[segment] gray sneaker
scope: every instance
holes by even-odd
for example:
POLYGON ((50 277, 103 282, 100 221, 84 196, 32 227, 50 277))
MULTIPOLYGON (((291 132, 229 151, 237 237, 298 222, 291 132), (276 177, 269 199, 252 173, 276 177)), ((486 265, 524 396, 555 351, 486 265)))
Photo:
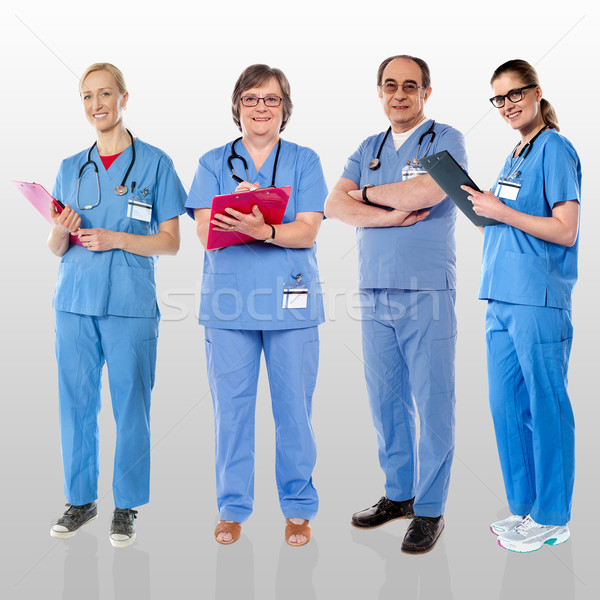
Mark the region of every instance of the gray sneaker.
POLYGON ((542 548, 544 544, 553 545, 557 545, 565 542, 570 538, 570 534, 568 526, 541 525, 537 523, 528 515, 521 524, 511 531, 500 535, 497 539, 500 546, 508 550, 519 553, 536 551, 542 548))
POLYGON ((138 511, 131 509, 123 509, 115 508, 110 533, 110 540, 113 547, 121 548, 126 547, 132 544, 136 538, 135 523, 136 516, 138 511))
POLYGON ((495 522, 490 525, 490 531, 496 535, 501 535, 513 531, 517 527, 522 524, 526 517, 524 516, 515 515, 511 514, 508 518, 501 520, 495 522))
POLYGON ((69 538, 75 535, 81 526, 97 518, 97 503, 94 501, 84 505, 72 505, 67 503, 66 506, 69 507, 58 521, 51 527, 50 534, 52 537, 62 539, 69 538))

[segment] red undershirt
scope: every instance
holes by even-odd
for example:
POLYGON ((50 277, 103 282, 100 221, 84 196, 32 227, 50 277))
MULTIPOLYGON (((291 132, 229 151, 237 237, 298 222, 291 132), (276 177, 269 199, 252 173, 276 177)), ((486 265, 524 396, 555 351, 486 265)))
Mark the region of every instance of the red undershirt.
POLYGON ((100 156, 101 159, 104 166, 107 171, 109 168, 116 159, 120 156, 121 152, 118 153, 113 155, 107 156, 100 156))

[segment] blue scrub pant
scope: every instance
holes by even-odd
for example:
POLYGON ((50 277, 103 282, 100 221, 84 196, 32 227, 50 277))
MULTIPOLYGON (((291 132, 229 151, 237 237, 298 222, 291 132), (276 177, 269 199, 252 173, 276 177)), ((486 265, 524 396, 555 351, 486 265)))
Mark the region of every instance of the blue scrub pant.
POLYGON ((316 381, 319 353, 318 331, 316 327, 280 330, 230 330, 205 327, 205 340, 208 374, 214 409, 217 499, 221 520, 245 522, 252 512, 254 493, 255 407, 261 354, 263 350, 267 367, 276 435, 276 479, 281 509, 286 518, 314 519, 318 508, 318 497, 312 482, 312 473, 316 460, 316 445, 311 422, 312 397, 316 381))
POLYGON ((107 315, 98 317, 55 311, 56 335, 55 342, 58 371, 60 426, 66 497, 68 502, 75 505, 85 504, 98 498, 97 485, 99 470, 99 443, 98 416, 101 405, 101 379, 103 364, 107 364, 113 412, 116 424, 116 443, 113 478, 113 491, 115 506, 119 508, 132 508, 149 502, 150 456, 150 397, 154 382, 159 318, 133 318, 107 315))
POLYGON ((387 289, 362 289, 362 335, 365 376, 373 420, 376 429, 380 463, 385 475, 385 493, 389 499, 400 502, 415 497, 415 515, 433 517, 443 514, 448 491, 454 448, 454 368, 456 337, 455 290, 427 291, 410 291, 387 289), (417 466, 417 442, 415 422, 415 403, 419 414, 420 424, 417 466))
POLYGON ((489 300, 486 318, 486 332, 489 390, 489 398, 504 481, 510 510, 513 514, 522 515, 530 514, 534 521, 546 525, 564 525, 570 520, 574 475, 574 418, 567 390, 567 373, 572 337, 571 311, 554 308, 511 304, 489 300))

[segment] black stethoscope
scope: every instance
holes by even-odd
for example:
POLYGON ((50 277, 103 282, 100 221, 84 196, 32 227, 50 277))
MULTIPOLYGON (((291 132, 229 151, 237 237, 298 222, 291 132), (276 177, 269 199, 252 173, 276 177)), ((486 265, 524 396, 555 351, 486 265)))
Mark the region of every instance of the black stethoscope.
MULTIPOLYGON (((233 160, 238 159, 242 161, 246 174, 246 181, 249 181, 249 174, 247 162, 243 156, 239 155, 235 149, 236 143, 243 139, 239 137, 232 143, 231 154, 227 160, 228 165, 231 171, 231 177, 238 183, 245 181, 236 174, 233 165, 233 160)), ((281 139, 279 139, 274 164, 272 178, 270 187, 275 187, 275 181, 279 155, 281 147, 281 139)))
MULTIPOLYGON (((417 151, 417 155, 413 162, 416 166, 419 162, 421 145, 426 136, 430 135, 430 140, 425 152, 426 156, 435 138, 436 134, 434 130, 435 120, 433 120, 427 131, 420 136, 417 151)), ((390 125, 380 145, 379 149, 375 158, 370 161, 369 168, 374 171, 381 167, 380 155, 387 139, 392 129, 390 125)))
POLYGON ((520 153, 516 157, 514 155, 521 142, 516 145, 512 152, 513 157, 512 161, 516 158, 522 158, 513 169, 511 165, 511 167, 507 176, 506 175, 506 179, 510 179, 512 177, 518 178, 521 173, 517 169, 521 166, 533 147, 535 140, 546 130, 550 128, 547 124, 542 128, 536 134, 523 148, 520 153))
MULTIPOLYGON (((79 171, 76 195, 76 205, 78 209, 83 210, 93 209, 100 204, 100 196, 99 173, 97 164, 91 158, 91 154, 93 150, 97 145, 97 142, 94 142, 87 155, 87 160, 81 167, 79 171), (91 164, 93 167, 96 175, 97 185, 97 201, 94 205, 80 206, 79 199, 79 193, 81 177, 86 167, 91 164)), ((126 129, 131 139, 132 157, 128 168, 120 185, 116 186, 115 191, 117 195, 121 196, 127 193, 128 189, 125 184, 135 162, 135 150, 134 139, 130 131, 126 129)))

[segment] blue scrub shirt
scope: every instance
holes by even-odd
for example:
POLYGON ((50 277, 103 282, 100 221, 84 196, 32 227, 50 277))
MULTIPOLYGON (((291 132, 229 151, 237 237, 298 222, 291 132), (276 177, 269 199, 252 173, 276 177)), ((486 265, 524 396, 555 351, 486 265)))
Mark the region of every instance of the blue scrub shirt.
MULTIPOLYGON (((78 209, 76 202, 77 181, 80 168, 87 160, 87 149, 62 161, 52 195, 77 211, 82 219, 81 228, 101 228, 141 235, 157 234, 159 224, 182 214, 186 195, 170 159, 161 149, 135 139, 136 159, 127 181, 128 193, 120 197, 114 190, 120 184, 131 161, 132 153, 131 145, 115 160, 107 172, 95 147, 90 155, 98 167, 101 192, 101 204, 89 210, 78 209), (131 193, 132 182, 136 183, 135 192, 148 191, 143 200, 152 205, 151 221, 147 223, 127 216, 128 203, 131 193)), ((56 310, 94 316, 112 315, 131 317, 156 317, 159 313, 156 300, 155 269, 158 257, 154 256, 146 257, 119 250, 104 252, 92 252, 78 245, 71 245, 61 260, 53 305, 56 310)), ((90 164, 80 179, 79 206, 96 204, 98 192, 94 169, 90 164)))
MULTIPOLYGON (((260 241, 205 252, 199 323, 208 327, 227 329, 248 329, 265 330, 302 328, 316 326, 325 321, 316 255, 316 242, 310 249, 289 249, 260 241), (302 274, 301 283, 308 287, 308 303, 305 309, 282 309, 284 285, 295 282, 298 273, 302 274)), ((319 158, 311 149, 282 140, 275 182, 276 187, 292 186, 292 190, 282 223, 294 222, 297 212, 323 212, 327 190, 319 158)), ((238 184, 232 179, 227 160, 232 153, 232 142, 202 155, 186 203, 188 214, 193 218, 195 208, 210 208, 213 196, 233 193, 238 184)), ((235 149, 248 163, 250 183, 259 182, 261 188, 270 186, 277 147, 275 147, 257 174, 252 158, 240 140, 235 149)), ((233 163, 238 175, 245 174, 242 162, 237 158, 233 163)))
MULTIPOLYGON (((571 294, 577 278, 577 260, 579 237, 572 247, 546 242, 505 224, 485 227, 482 268, 479 295, 479 299, 496 300, 516 304, 571 309, 571 294)), ((573 200, 581 202, 581 165, 575 149, 569 141, 554 130, 550 129, 542 133, 536 140, 529 154, 518 168, 519 176, 511 178, 512 182, 522 184, 516 200, 500 198, 502 202, 520 212, 542 217, 551 217, 553 207, 557 202, 573 200)), ((520 157, 512 159, 512 152, 507 158, 498 179, 505 179, 516 167, 520 157)))
MULTIPOLYGON (((456 289, 456 256, 454 234, 456 214, 456 206, 447 198, 430 209, 430 214, 426 219, 410 227, 369 228, 357 227, 357 238, 359 265, 359 288, 389 288, 409 290, 435 290, 456 289)), ((342 176, 355 182, 360 189, 367 184, 379 185, 402 181, 402 168, 416 157, 419 139, 430 127, 432 120, 426 120, 396 152, 391 135, 386 141, 380 157, 381 167, 375 171, 368 168, 369 162, 376 156, 386 132, 379 133, 364 140, 347 162, 342 176)), ((467 169, 467 159, 464 139, 461 133, 448 125, 435 123, 434 130, 436 134, 428 154, 448 150, 459 163, 467 169)), ((425 136, 421 149, 422 155, 429 144, 430 136, 425 136)))

